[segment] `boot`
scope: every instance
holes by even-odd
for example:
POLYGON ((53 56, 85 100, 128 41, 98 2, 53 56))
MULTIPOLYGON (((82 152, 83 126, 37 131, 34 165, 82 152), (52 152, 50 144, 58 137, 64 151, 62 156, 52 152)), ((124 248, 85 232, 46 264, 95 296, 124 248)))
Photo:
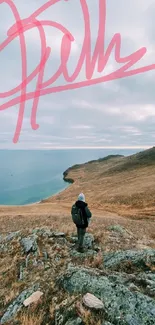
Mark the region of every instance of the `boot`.
POLYGON ((82 247, 78 247, 78 252, 83 253, 84 253, 84 248, 82 247))

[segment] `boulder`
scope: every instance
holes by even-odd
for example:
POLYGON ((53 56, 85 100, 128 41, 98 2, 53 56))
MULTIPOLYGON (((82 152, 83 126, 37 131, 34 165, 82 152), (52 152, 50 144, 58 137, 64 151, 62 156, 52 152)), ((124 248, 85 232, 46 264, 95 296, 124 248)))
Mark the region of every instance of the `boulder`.
POLYGON ((21 239, 21 244, 23 247, 25 253, 34 252, 36 252, 38 249, 37 240, 36 242, 37 236, 33 235, 34 236, 31 236, 24 238, 21 239))
POLYGON ((104 309, 104 305, 102 301, 93 295, 89 293, 88 292, 85 296, 84 294, 83 301, 84 305, 92 309, 100 310, 104 309))
POLYGON ((23 305, 26 307, 33 303, 37 302, 41 297, 43 294, 43 292, 39 291, 37 291, 35 292, 25 300, 24 299, 23 305))

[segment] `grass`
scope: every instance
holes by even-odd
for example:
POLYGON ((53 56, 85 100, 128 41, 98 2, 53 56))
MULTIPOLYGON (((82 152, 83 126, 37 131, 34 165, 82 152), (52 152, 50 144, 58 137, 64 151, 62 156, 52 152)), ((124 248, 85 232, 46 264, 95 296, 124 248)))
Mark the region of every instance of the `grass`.
POLYGON ((19 322, 23 325, 41 325, 44 317, 44 314, 40 313, 38 314, 40 315, 32 315, 34 314, 27 312, 23 312, 25 313, 22 313, 18 319, 19 322))
POLYGON ((100 311, 90 310, 83 306, 81 302, 79 301, 76 305, 76 309, 79 316, 83 321, 85 325, 99 325, 103 324, 104 311, 100 311))

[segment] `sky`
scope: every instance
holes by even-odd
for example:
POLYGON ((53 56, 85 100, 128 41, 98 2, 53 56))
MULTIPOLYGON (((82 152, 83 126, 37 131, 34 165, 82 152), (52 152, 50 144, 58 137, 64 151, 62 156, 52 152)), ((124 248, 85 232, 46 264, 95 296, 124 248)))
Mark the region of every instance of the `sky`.
MULTIPOLYGON (((33 99, 26 101, 23 123, 18 143, 13 142, 19 111, 19 104, 0 111, 0 149, 41 149, 82 147, 103 148, 146 148, 154 146, 155 138, 155 70, 147 72, 77 89, 48 94, 40 97, 37 110, 37 122, 40 127, 36 130, 32 129, 30 121, 33 103, 33 99)), ((104 44, 106 50, 115 33, 121 33, 121 57, 127 56, 143 47, 147 47, 147 52, 141 60, 135 64, 134 69, 155 63, 155 0, 150 0, 106 0, 106 23, 104 44)), ((38 21, 47 20, 57 22, 66 28, 74 37, 67 66, 70 76, 74 72, 80 57, 85 35, 83 14, 80 0, 62 0, 49 8, 37 17, 38 21)), ((20 85, 22 72, 21 53, 19 37, 16 37, 7 47, 0 51, 0 105, 19 96, 19 91, 15 95, 2 97, 4 93, 20 85)), ((61 60, 61 47, 63 35, 56 27, 44 27, 47 46, 52 49, 44 70, 44 81, 48 80, 58 70, 61 60)), ((28 75, 34 70, 39 63, 41 53, 41 43, 38 29, 34 28, 24 33, 26 43, 28 75)), ((91 33, 91 54, 92 56, 98 35, 99 17, 99 0, 86 0, 89 12, 91 33)), ((0 45, 7 37, 7 31, 15 22, 12 12, 7 3, 3 2, 0 6, 0 45)), ((44 4, 48 2, 47 0, 13 0, 22 20, 28 18, 35 11, 44 4)), ((99 73, 96 64, 92 79, 106 75, 123 66, 115 61, 114 51, 112 51, 104 70, 99 73)), ((87 81, 84 62, 76 81, 87 81)), ((27 91, 32 93, 36 89, 37 77, 28 84, 27 91)), ((51 86, 68 84, 62 74, 51 86)))

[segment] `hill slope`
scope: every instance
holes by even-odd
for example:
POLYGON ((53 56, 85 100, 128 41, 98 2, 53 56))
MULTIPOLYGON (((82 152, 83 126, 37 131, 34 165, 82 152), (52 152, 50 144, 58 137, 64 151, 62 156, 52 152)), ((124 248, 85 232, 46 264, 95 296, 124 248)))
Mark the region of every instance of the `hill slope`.
POLYGON ((74 201, 77 196, 81 191, 85 193, 87 200, 92 208, 101 209, 110 208, 111 211, 124 212, 124 207, 128 207, 134 209, 145 210, 149 210, 151 214, 154 214, 155 196, 155 147, 144 151, 127 157, 117 155, 115 156, 109 156, 105 158, 79 165, 72 166, 64 172, 64 180, 74 183, 64 191, 50 199, 43 201, 46 202, 69 202, 74 201))

